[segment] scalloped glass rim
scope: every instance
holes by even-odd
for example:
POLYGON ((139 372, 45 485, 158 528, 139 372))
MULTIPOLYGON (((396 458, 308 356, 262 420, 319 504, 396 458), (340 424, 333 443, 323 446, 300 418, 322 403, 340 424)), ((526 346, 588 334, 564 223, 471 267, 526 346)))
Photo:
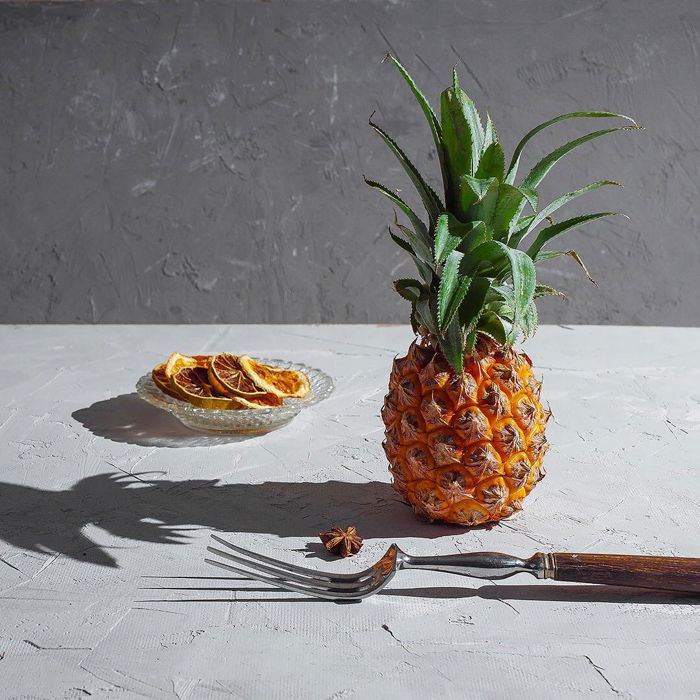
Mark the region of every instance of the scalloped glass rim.
POLYGON ((189 428, 200 431, 231 434, 264 433, 286 424, 307 407, 318 403, 328 397, 334 390, 333 380, 330 376, 318 369, 309 367, 305 364, 276 359, 255 358, 258 362, 288 369, 300 370, 306 373, 309 378, 311 389, 310 394, 303 398, 284 399, 283 406, 260 409, 218 410, 199 408, 188 403, 170 396, 161 391, 154 382, 150 373, 141 377, 136 384, 137 393, 142 399, 155 406, 171 413, 189 428))

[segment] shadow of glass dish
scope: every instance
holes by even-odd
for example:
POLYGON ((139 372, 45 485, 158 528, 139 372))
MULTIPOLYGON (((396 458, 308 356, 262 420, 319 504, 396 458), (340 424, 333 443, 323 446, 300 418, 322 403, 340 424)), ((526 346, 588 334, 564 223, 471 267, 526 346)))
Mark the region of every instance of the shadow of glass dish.
POLYGON ((198 432, 187 427, 171 414, 144 401, 135 393, 130 393, 97 402, 88 407, 75 411, 72 416, 94 435, 115 441, 149 447, 191 447, 210 446, 235 443, 259 437, 255 435, 220 435, 198 432))

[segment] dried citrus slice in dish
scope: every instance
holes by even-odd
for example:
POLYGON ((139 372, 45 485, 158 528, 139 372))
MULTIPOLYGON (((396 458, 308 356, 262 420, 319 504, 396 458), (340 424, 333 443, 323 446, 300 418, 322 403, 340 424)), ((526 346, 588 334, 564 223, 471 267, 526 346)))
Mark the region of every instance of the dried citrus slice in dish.
POLYGON ((165 374, 170 379, 181 369, 188 367, 197 367, 206 368, 209 356, 205 355, 198 355, 190 356, 184 355, 178 352, 173 352, 165 364, 165 374))
POLYGON ((209 381, 207 370, 203 367, 197 367, 185 366, 174 373, 169 379, 172 390, 176 392, 180 398, 199 408, 226 410, 239 410, 242 406, 240 402, 231 398, 219 395, 209 381))
POLYGON ((260 388, 281 398, 304 397, 310 392, 310 385, 308 377, 301 371, 284 369, 259 363, 246 355, 241 355, 239 359, 240 365, 250 379, 260 388))
POLYGON ((241 408, 260 409, 282 406, 282 402, 281 398, 271 394, 262 394, 262 395, 254 397, 233 396, 231 400, 238 402, 241 408))
POLYGON ((256 406, 278 406, 282 404, 282 398, 276 394, 260 389, 243 370, 238 356, 227 353, 221 353, 210 357, 207 368, 209 380, 212 385, 220 394, 237 399, 245 399, 256 406))
POLYGON ((171 388, 168 377, 166 373, 166 363, 161 363, 152 370, 152 378, 157 387, 165 393, 175 398, 180 398, 180 396, 171 388))

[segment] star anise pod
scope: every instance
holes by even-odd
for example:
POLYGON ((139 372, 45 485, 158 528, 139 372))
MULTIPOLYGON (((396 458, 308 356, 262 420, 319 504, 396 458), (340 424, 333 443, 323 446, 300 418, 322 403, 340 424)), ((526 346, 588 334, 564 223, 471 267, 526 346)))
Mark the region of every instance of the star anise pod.
POLYGON ((332 527, 328 532, 319 533, 319 537, 329 552, 342 557, 347 557, 356 554, 362 548, 363 539, 357 535, 355 527, 351 526, 344 530, 338 527, 332 527))

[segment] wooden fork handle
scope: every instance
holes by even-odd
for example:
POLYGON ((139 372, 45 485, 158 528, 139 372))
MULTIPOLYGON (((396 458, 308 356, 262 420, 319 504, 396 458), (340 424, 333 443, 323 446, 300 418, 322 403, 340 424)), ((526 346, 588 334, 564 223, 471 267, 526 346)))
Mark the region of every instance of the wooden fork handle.
POLYGON ((700 593, 700 559, 696 558, 620 555, 579 553, 554 553, 545 556, 545 578, 564 581, 638 587, 687 592, 700 593))

